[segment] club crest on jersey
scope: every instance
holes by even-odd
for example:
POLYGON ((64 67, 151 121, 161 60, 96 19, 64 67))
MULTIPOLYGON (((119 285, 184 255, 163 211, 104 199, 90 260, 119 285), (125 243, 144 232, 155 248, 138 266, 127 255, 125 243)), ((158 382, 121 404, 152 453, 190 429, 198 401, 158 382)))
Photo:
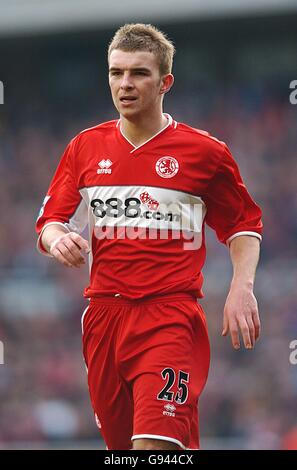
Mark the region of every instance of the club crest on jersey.
POLYGON ((97 169, 97 174, 110 174, 112 173, 112 169, 110 168, 112 164, 112 161, 109 159, 102 159, 98 164, 98 166, 101 168, 97 169))
POLYGON ((163 178, 170 178, 174 177, 177 173, 179 169, 179 164, 177 160, 173 157, 169 156, 165 156, 160 158, 159 159, 156 163, 156 173, 163 178))

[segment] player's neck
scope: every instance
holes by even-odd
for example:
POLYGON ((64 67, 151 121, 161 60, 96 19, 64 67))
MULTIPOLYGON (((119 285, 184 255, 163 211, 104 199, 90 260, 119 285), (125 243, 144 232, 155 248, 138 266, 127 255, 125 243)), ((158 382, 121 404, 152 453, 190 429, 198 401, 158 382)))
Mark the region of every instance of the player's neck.
POLYGON ((142 119, 133 120, 129 120, 121 116, 120 121, 120 126, 122 134, 135 146, 137 147, 144 143, 163 129, 167 126, 168 120, 166 116, 161 112, 157 117, 151 118, 145 117, 142 119))

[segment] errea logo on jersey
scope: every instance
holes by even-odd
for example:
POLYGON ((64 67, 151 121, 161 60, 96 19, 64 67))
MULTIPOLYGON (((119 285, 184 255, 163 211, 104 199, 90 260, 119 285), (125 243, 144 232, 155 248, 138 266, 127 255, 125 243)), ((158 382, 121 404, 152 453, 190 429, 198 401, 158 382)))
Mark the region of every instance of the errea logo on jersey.
POLYGON ((157 174, 163 178, 171 178, 176 175, 179 169, 179 164, 177 160, 173 157, 169 156, 166 156, 159 158, 155 167, 157 174))
POLYGON ((102 159, 98 164, 98 165, 100 168, 101 169, 97 169, 97 174, 110 174, 112 173, 112 169, 110 168, 112 164, 112 162, 110 159, 104 160, 106 159, 102 159))

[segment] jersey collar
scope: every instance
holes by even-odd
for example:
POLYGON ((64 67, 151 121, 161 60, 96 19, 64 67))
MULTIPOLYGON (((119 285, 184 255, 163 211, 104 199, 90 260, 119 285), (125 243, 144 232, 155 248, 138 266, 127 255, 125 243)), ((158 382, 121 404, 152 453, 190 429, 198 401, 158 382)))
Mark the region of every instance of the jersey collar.
POLYGON ((146 141, 139 145, 140 146, 135 146, 124 134, 121 129, 120 123, 120 119, 118 119, 116 126, 119 131, 121 135, 125 140, 127 142, 132 146, 132 150, 130 152, 131 154, 137 150, 141 148, 153 140, 158 136, 170 128, 176 129, 177 125, 177 122, 173 120, 173 119, 170 114, 164 113, 162 114, 166 117, 168 122, 166 126, 146 141))

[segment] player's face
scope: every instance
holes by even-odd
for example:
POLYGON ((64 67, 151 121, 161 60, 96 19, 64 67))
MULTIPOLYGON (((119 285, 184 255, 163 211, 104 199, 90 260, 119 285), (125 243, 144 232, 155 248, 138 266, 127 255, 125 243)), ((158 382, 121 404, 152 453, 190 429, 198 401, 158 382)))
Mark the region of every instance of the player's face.
POLYGON ((144 51, 126 52, 117 49, 112 51, 109 60, 109 83, 114 104, 120 114, 128 119, 136 118, 155 109, 159 109, 163 94, 167 91, 168 75, 161 78, 159 67, 156 56, 153 53, 144 51))

